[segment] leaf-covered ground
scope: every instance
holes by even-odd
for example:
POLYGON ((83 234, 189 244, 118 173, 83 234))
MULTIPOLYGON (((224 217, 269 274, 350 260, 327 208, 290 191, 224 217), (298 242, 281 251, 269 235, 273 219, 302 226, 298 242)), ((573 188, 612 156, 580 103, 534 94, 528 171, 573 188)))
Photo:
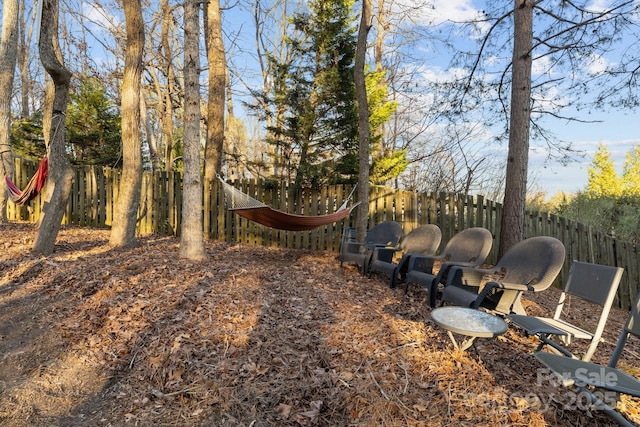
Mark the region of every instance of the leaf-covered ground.
MULTIPOLYGON (((478 341, 477 350, 455 351, 446 333, 431 321, 424 290, 412 287, 406 296, 402 289, 390 289, 384 277, 361 277, 353 266, 340 267, 335 254, 248 246, 216 241, 206 242, 208 261, 194 262, 179 259, 179 239, 154 236, 141 237, 141 246, 119 250, 108 246, 109 231, 80 228, 62 228, 54 254, 45 258, 30 253, 36 230, 30 223, 0 224, 0 425, 9 426, 457 426, 461 425, 602 426, 615 424, 600 412, 588 410, 578 394, 555 383, 531 354, 536 343, 512 329, 497 339, 478 341)), ((614 309, 594 360, 606 363, 627 313, 614 309)), ((550 314, 559 293, 553 288, 525 302, 530 314, 550 314)), ((639 349, 634 342, 619 366, 638 376, 639 349)), ((630 419, 640 422, 639 401, 623 397, 618 408, 630 419)), ((596 310, 572 303, 580 323, 595 322, 596 310)))

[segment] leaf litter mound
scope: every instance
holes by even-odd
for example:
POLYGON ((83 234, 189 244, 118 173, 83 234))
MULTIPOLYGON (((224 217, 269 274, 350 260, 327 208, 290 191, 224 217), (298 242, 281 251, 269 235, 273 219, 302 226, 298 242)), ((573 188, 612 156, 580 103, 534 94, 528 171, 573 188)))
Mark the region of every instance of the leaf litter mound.
MULTIPOLYGON (((248 246, 217 241, 206 241, 208 261, 193 262, 179 258, 179 238, 143 235, 137 248, 115 248, 108 246, 109 231, 71 227, 61 228, 54 253, 46 258, 30 252, 37 231, 31 223, 0 224, 0 305, 0 424, 7 426, 430 426, 486 425, 517 426, 604 426, 616 424, 599 411, 588 410, 579 394, 556 383, 531 354, 537 343, 512 329, 497 339, 478 341, 475 349, 456 351, 446 333, 431 321, 425 290, 411 286, 407 295, 402 288, 390 289, 386 277, 361 277, 354 266, 341 266, 333 253, 248 246)), ((594 361, 606 363, 628 313, 613 309, 594 361)), ((553 288, 523 302, 531 315, 551 315, 559 292, 553 288)), ((633 422, 640 422, 639 400, 623 396, 617 407, 633 422)), ((585 325, 597 322, 597 311, 576 301, 571 308, 585 325)), ((619 365, 638 376, 638 348, 634 342, 619 365)), ((585 345, 577 342, 572 348, 579 352, 585 345)))

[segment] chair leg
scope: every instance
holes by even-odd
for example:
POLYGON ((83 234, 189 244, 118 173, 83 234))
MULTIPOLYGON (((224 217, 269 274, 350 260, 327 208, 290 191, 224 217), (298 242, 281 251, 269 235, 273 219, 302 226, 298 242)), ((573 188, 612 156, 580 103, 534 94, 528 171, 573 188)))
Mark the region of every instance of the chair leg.
POLYGON ((396 266, 391 274, 390 283, 390 288, 396 288, 397 282, 398 267, 396 266))
POLYGON ((429 296, 430 307, 434 308, 436 307, 438 286, 438 282, 437 278, 434 278, 431 283, 428 290, 429 296))
POLYGON ((533 352, 538 352, 542 350, 545 346, 549 346, 553 352, 557 354, 561 354, 564 356, 572 358, 576 358, 576 356, 572 354, 569 350, 563 347, 552 340, 549 335, 542 335, 538 337, 540 341, 539 345, 537 347, 533 352))
POLYGON ((636 425, 629 421, 621 414, 612 407, 604 402, 588 389, 584 387, 580 386, 579 388, 584 394, 588 399, 592 405, 598 409, 602 410, 609 416, 618 422, 619 425, 622 426, 634 427, 636 425))

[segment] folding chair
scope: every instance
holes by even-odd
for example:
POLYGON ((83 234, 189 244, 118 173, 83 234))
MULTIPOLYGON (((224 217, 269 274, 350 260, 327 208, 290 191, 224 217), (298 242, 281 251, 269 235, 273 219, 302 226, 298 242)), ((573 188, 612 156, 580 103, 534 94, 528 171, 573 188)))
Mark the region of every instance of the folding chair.
POLYGON ((624 269, 622 268, 583 262, 573 261, 564 287, 552 318, 514 314, 507 316, 511 323, 523 329, 527 334, 536 336, 541 341, 535 351, 539 351, 547 344, 567 356, 574 357, 567 348, 574 339, 590 340, 589 347, 581 360, 589 361, 593 355, 601 339, 610 310, 613 304, 624 269), (597 326, 590 331, 586 326, 576 326, 566 319, 570 302, 573 297, 600 306, 601 310, 597 326))
POLYGON ((640 293, 639 293, 628 317, 613 353, 607 366, 546 352, 538 352, 534 356, 558 377, 566 387, 577 387, 581 396, 586 397, 592 408, 601 410, 614 419, 622 426, 635 426, 615 409, 619 394, 624 394, 640 398, 640 381, 616 367, 631 334, 640 337, 640 293), (609 399, 607 392, 611 392, 616 397, 609 399))

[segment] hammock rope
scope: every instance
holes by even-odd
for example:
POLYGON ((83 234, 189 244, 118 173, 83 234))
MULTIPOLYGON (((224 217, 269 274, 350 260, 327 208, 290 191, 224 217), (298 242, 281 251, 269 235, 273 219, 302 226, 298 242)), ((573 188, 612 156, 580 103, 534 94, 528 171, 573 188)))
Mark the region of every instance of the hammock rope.
POLYGON ((263 225, 282 230, 293 231, 306 231, 339 221, 349 216, 351 212, 359 203, 359 202, 348 208, 347 203, 353 194, 356 187, 355 186, 341 207, 333 213, 324 215, 312 216, 293 214, 274 209, 267 205, 239 190, 227 183, 219 176, 217 176, 223 186, 224 191, 229 210, 245 218, 263 225))
POLYGON ((12 181, 9 176, 4 176, 7 184, 9 197, 12 201, 14 203, 20 206, 24 206, 34 199, 40 192, 44 186, 48 170, 48 161, 46 157, 41 160, 37 171, 32 177, 26 187, 21 191, 12 181))

